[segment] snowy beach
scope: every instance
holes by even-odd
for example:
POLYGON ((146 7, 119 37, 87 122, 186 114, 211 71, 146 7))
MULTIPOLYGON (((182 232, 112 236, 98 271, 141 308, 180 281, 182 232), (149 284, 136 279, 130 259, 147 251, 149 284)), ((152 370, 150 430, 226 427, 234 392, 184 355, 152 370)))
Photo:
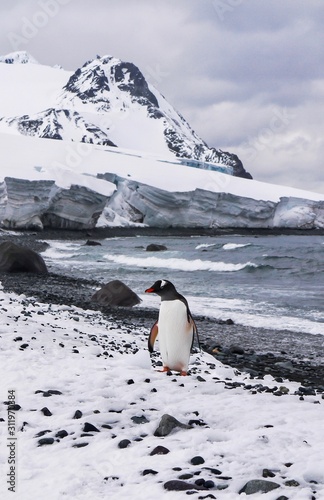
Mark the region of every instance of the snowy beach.
MULTIPOLYGON (((262 498, 272 500, 287 498, 291 500, 324 499, 323 449, 324 445, 322 393, 302 394, 299 383, 284 381, 279 384, 269 375, 257 380, 244 373, 223 364, 208 354, 197 351, 191 358, 191 375, 187 377, 159 373, 152 366, 147 348, 147 328, 132 329, 104 318, 100 312, 87 311, 71 306, 45 304, 29 298, 0 290, 1 322, 1 398, 3 402, 12 402, 10 395, 14 394, 15 409, 14 436, 8 434, 8 418, 10 406, 2 404, 0 417, 2 498, 11 498, 8 457, 10 452, 7 442, 15 443, 15 478, 13 482, 18 499, 25 500, 40 498, 55 499, 130 498, 188 498, 187 491, 193 492, 193 498, 214 498, 234 500, 245 496, 242 490, 249 481, 260 480, 273 483, 274 490, 262 494, 262 498), (164 414, 170 415, 191 428, 176 427, 168 436, 158 437, 154 435, 164 414), (166 448, 163 455, 152 453, 158 445, 166 448), (165 488, 189 488, 183 491, 169 491, 165 488)), ((260 482, 250 498, 258 498, 269 483, 260 482)))

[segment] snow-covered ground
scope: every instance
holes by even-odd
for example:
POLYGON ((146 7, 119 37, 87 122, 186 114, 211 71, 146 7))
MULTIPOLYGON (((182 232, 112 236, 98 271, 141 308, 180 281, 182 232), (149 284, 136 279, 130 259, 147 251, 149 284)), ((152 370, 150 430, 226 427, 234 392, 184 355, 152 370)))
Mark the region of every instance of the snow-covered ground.
POLYGON ((0 133, 0 144, 2 163, 0 174, 0 183, 6 176, 20 179, 37 180, 54 180, 57 186, 67 188, 74 184, 85 186, 97 192, 110 196, 115 189, 115 185, 105 180, 96 179, 97 174, 113 173, 128 180, 135 181, 170 192, 189 192, 200 189, 217 193, 228 193, 257 200, 268 200, 276 202, 282 197, 294 197, 309 200, 324 200, 323 194, 236 177, 223 173, 192 168, 184 165, 177 161, 142 152, 88 144, 54 140, 0 133))
POLYGON ((56 500, 64 498, 83 499, 188 499, 185 491, 166 491, 163 484, 184 474, 193 474, 185 481, 192 484, 198 479, 212 480, 215 485, 208 491, 195 491, 192 497, 234 500, 246 497, 238 492, 249 480, 262 479, 263 469, 271 470, 274 476, 265 478, 280 485, 277 489, 264 494, 259 492, 249 496, 254 499, 275 500, 284 494, 289 500, 324 499, 324 402, 320 394, 301 397, 295 394, 300 385, 286 381, 277 384, 271 377, 251 380, 248 375, 223 365, 205 352, 193 354, 191 358, 191 375, 187 377, 168 376, 153 369, 146 346, 148 332, 140 328, 134 332, 125 324, 119 327, 103 318, 100 313, 62 306, 43 304, 23 296, 5 293, 0 288, 0 364, 1 402, 12 396, 21 408, 15 412, 15 436, 8 436, 8 405, 2 404, 0 412, 0 466, 1 498, 38 499, 56 500), (164 438, 153 436, 163 414, 169 414, 186 424, 191 420, 195 421, 189 429, 177 428, 164 438), (15 454, 16 496, 8 489, 10 445, 15 454), (260 392, 262 385, 271 388, 277 385, 281 396, 268 392, 260 392), (160 444, 170 452, 164 455, 149 455, 160 444), (199 465, 191 465, 191 458, 201 456, 205 462, 199 465), (131 442, 126 448, 119 448, 118 444, 126 438, 131 442), (85 428, 86 423, 94 425, 100 432, 85 428), (78 409, 81 413, 74 418, 78 409))

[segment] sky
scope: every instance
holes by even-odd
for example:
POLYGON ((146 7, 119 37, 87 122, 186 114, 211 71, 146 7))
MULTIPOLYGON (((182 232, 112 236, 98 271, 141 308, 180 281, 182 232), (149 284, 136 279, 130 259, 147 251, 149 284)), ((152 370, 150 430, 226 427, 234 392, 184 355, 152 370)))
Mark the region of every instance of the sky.
POLYGON ((64 69, 73 71, 97 55, 110 55, 136 64, 150 83, 158 89, 208 145, 237 154, 242 161, 246 170, 257 180, 290 186, 324 193, 324 135, 323 116, 324 94, 324 2, 319 0, 76 0, 0 0, 0 54, 4 55, 15 50, 26 50, 41 63, 51 65, 60 64, 64 69))

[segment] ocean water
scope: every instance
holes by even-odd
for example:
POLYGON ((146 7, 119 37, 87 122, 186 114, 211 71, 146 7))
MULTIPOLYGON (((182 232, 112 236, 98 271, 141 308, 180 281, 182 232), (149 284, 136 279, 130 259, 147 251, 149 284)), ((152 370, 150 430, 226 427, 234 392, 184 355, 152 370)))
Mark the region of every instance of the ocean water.
POLYGON ((42 254, 49 268, 53 272, 97 280, 102 285, 116 278, 122 280, 143 299, 142 306, 159 308, 158 296, 145 295, 144 290, 160 279, 167 279, 173 282, 179 292, 186 296, 193 314, 201 315, 224 320, 231 318, 235 323, 250 326, 318 335, 324 335, 324 236, 284 235, 262 236, 221 235, 223 236, 165 237, 138 236, 101 239, 101 246, 84 246, 84 241, 48 241, 50 247, 42 254), (161 252, 146 252, 146 246, 151 243, 164 244, 168 250, 161 252))

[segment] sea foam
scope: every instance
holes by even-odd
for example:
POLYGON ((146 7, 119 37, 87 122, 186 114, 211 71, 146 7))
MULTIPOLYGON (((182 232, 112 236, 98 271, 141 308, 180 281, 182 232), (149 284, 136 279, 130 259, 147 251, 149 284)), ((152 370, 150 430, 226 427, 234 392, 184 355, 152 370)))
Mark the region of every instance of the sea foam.
POLYGON ((216 262, 206 261, 199 259, 189 260, 178 258, 169 258, 148 257, 146 258, 132 257, 125 255, 113 255, 107 254, 103 257, 112 262, 123 265, 150 268, 163 268, 187 271, 204 271, 227 272, 239 271, 247 267, 258 267, 258 265, 251 262, 241 263, 233 264, 235 263, 227 263, 220 261, 216 262))

